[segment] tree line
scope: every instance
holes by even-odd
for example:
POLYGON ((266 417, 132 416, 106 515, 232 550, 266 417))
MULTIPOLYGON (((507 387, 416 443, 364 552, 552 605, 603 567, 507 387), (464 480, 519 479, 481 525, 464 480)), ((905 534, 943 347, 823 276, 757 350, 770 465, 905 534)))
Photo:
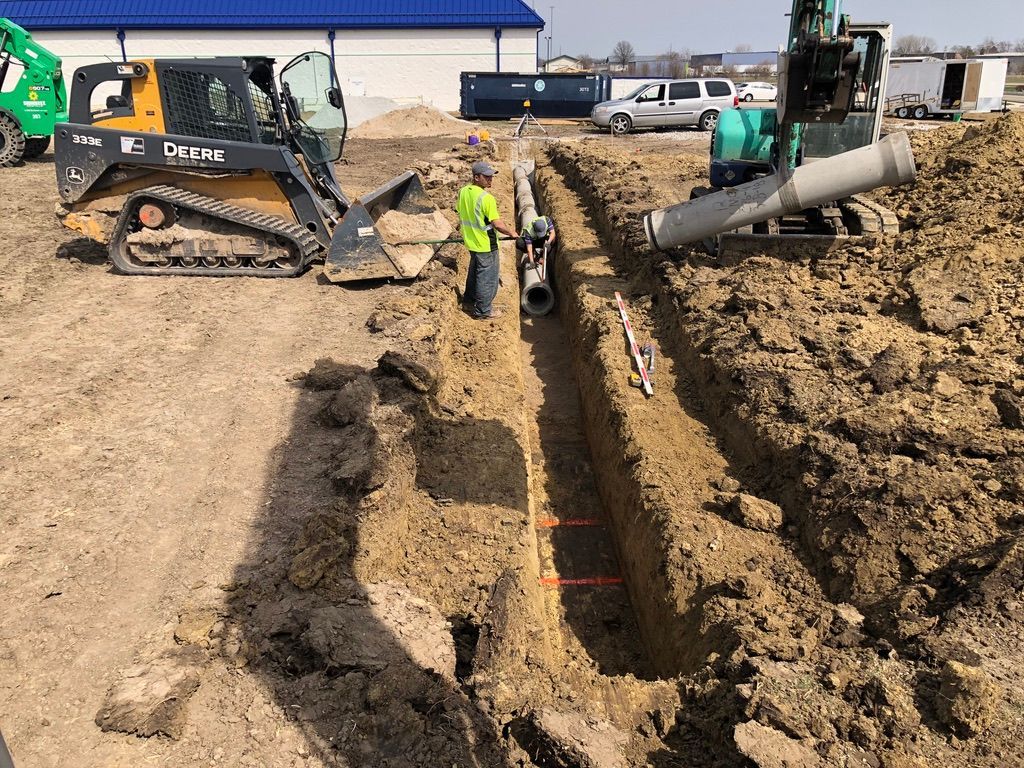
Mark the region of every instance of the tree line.
MULTIPOLYGON (((665 53, 638 61, 634 47, 629 41, 619 40, 606 59, 597 59, 586 53, 578 55, 580 69, 591 71, 604 64, 613 65, 621 71, 641 76, 661 76, 675 78, 684 76, 687 72, 689 61, 693 53, 690 49, 670 50, 665 53)), ((990 36, 977 45, 951 45, 946 52, 955 54, 961 58, 970 58, 978 55, 1011 52, 1024 52, 1024 39, 1013 41, 999 41, 990 36)), ((938 44, 933 38, 917 35, 903 35, 894 40, 891 53, 895 56, 931 55, 940 52, 938 44)), ((770 61, 754 67, 746 67, 745 71, 750 74, 769 74, 774 68, 770 61)), ((1014 73, 1024 72, 1024 61, 1011 61, 1010 70, 1014 73)), ((750 44, 739 44, 734 47, 735 52, 750 52, 750 44)))

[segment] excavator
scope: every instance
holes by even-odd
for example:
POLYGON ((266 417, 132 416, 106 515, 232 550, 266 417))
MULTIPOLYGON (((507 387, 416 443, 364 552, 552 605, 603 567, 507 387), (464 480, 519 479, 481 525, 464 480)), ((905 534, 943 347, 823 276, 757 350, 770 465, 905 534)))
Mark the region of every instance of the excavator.
POLYGON ((414 277, 434 254, 432 249, 398 247, 384 241, 377 223, 392 211, 416 217, 440 216, 426 195, 418 176, 410 170, 355 201, 341 191, 334 164, 342 155, 347 130, 344 101, 330 56, 309 51, 286 64, 275 81, 274 59, 262 56, 143 60, 97 64, 80 68, 73 75, 68 122, 55 126, 55 162, 59 195, 58 217, 65 226, 105 245, 115 269, 123 274, 287 277, 301 274, 312 261, 324 259, 324 275, 332 282, 414 277))
POLYGON ((67 120, 67 94, 62 74, 61 59, 34 41, 28 32, 7 18, 0 18, 0 167, 12 167, 22 160, 38 157, 49 147, 55 124, 67 120))
POLYGON ((793 250, 828 251, 836 245, 878 240, 899 233, 895 214, 860 194, 876 187, 912 181, 916 171, 906 134, 895 134, 879 141, 891 35, 891 24, 852 24, 849 16, 840 13, 841 0, 792 0, 787 49, 779 55, 778 101, 775 108, 725 110, 720 116, 711 144, 710 187, 695 187, 688 202, 650 213, 644 218, 648 240, 655 251, 690 242, 700 242, 722 261, 755 253, 793 250))

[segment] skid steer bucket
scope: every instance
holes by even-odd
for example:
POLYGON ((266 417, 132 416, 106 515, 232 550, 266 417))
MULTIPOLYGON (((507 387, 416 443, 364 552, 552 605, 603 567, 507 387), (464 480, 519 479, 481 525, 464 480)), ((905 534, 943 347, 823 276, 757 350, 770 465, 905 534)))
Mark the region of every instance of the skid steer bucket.
POLYGON ((354 202, 335 230, 325 262, 324 274, 328 280, 335 283, 382 278, 414 278, 437 252, 438 245, 393 245, 398 242, 445 239, 452 229, 426 195, 418 175, 410 170, 354 202), (393 211, 407 215, 403 222, 407 237, 389 237, 383 221, 393 211), (416 231, 417 221, 422 221, 422 228, 416 231))

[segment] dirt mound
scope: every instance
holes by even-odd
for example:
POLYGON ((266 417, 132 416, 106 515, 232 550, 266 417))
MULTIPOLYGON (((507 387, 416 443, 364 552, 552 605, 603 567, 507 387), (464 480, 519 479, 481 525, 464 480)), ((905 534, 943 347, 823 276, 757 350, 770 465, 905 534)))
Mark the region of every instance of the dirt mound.
MULTIPOLYGON (((1024 668, 1018 638, 1024 636, 1024 613, 1012 595, 1024 588, 1024 561, 1017 535, 1024 492, 1024 438, 1021 405, 1024 392, 1024 312, 1020 287, 1024 273, 1024 161, 1020 156, 1024 119, 1013 114, 970 129, 958 125, 912 136, 920 171, 916 185, 875 194, 900 216, 902 232, 895 241, 875 248, 849 247, 818 256, 754 257, 726 267, 693 250, 657 263, 658 312, 678 336, 681 354, 714 428, 750 489, 783 507, 786 536, 834 603, 850 602, 865 618, 855 632, 838 632, 804 660, 757 661, 751 690, 758 691, 745 707, 758 723, 794 737, 817 739, 817 753, 827 759, 856 746, 884 764, 1004 764, 1021 762, 1021 748, 1013 736, 1024 668), (949 714, 947 661, 970 666, 959 689, 981 691, 958 716, 949 714), (916 737, 925 731, 974 734, 971 742, 916 737), (816 712, 828 712, 835 730, 815 721, 816 712)), ((635 271, 652 267, 636 221, 666 194, 649 180, 670 176, 657 167, 687 168, 687 162, 668 152, 637 167, 635 156, 584 143, 551 147, 554 164, 580 187, 606 233, 622 250, 622 270, 635 271)), ((745 687, 744 675, 723 670, 723 676, 745 687)))
POLYGON ((473 124, 458 119, 431 107, 417 106, 411 108, 392 111, 367 120, 352 130, 349 135, 353 138, 372 139, 453 135, 459 135, 472 128, 473 124))

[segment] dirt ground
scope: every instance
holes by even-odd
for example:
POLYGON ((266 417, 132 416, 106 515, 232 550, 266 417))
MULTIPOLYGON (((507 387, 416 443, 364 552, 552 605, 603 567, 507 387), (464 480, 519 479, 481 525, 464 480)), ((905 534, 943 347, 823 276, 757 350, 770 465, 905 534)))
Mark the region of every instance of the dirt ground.
MULTIPOLYGON (((111 273, 104 254, 55 223, 52 156, 0 173, 0 361, 0 602, 0 726, 19 766, 486 766, 612 768, 639 766, 997 766, 1021 764, 1021 564, 1019 550, 1024 385, 1020 299, 1024 120, 1016 115, 913 132, 918 183, 873 195, 899 215, 901 235, 877 246, 718 261, 694 250, 649 254, 640 221, 645 211, 684 199, 706 176, 708 136, 697 131, 651 132, 619 139, 569 126, 521 143, 508 140, 511 124, 489 125, 498 140, 470 148, 452 138, 350 139, 337 172, 353 197, 411 166, 447 219, 471 161, 537 160, 536 196, 560 234, 554 270, 559 309, 548 318, 519 318, 515 252, 502 245, 501 319, 475 321, 459 306, 468 254, 446 245, 415 282, 330 286, 313 269, 298 279, 128 278, 111 273), (658 350, 653 398, 628 385, 630 362, 613 296, 622 293, 638 336, 658 350)), ((513 214, 511 173, 500 173, 493 189, 503 214, 513 214)))

